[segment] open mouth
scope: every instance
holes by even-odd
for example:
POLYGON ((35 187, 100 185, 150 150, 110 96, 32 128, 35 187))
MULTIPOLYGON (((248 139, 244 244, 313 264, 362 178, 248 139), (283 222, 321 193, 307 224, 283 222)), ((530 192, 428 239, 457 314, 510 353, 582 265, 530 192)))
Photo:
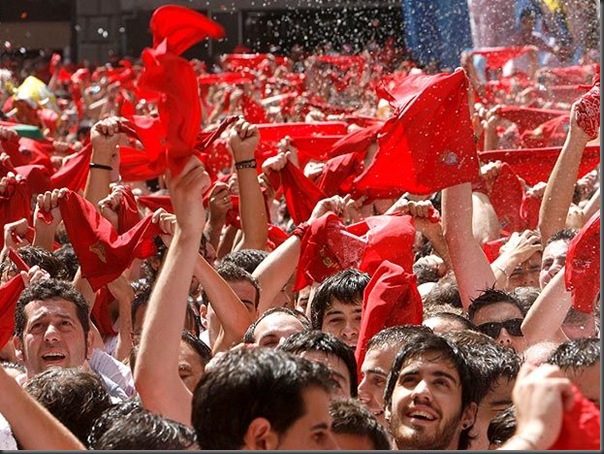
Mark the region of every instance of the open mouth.
POLYGON ((42 359, 46 362, 50 363, 59 362, 65 359, 66 357, 67 356, 61 353, 45 353, 47 354, 42 355, 42 359))
POLYGON ((432 414, 425 411, 415 410, 408 413, 407 416, 412 419, 422 421, 428 421, 426 422, 435 421, 436 417, 432 414))

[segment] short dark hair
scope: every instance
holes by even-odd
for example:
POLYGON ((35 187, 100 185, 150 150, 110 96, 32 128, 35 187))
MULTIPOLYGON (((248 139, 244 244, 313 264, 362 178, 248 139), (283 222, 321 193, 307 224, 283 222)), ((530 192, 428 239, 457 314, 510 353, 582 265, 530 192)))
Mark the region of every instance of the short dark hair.
MULTIPOLYGON (((260 288, 258 280, 243 268, 232 263, 226 263, 219 266, 216 271, 226 282, 247 282, 254 286, 256 290, 256 295, 254 303, 256 309, 258 307, 260 296, 260 288)), ((204 289, 202 292, 202 298, 204 301, 208 301, 208 297, 204 289)))
POLYGON ((428 318, 438 318, 446 321, 460 324, 463 330, 475 330, 476 328, 474 324, 464 316, 455 313, 449 312, 437 312, 428 317, 424 319, 424 323, 428 318))
POLYGON ((413 263, 413 274, 415 274, 417 278, 417 285, 429 282, 438 282, 440 276, 437 269, 433 266, 425 262, 413 263))
MULTIPOLYGON (((16 250, 17 253, 27 265, 32 266, 37 265, 44 270, 48 272, 51 278, 60 279, 68 279, 68 273, 66 267, 62 261, 51 252, 40 247, 29 245, 20 248, 16 250)), ((5 270, 10 269, 16 272, 18 270, 10 258, 7 255, 0 264, 0 275, 3 274, 5 270)))
POLYGON ((193 447, 196 443, 196 436, 194 430, 178 422, 170 420, 160 415, 152 413, 144 408, 137 401, 129 401, 114 406, 103 413, 94 424, 88 442, 88 448, 96 450, 183 450, 193 447))
POLYGON ((493 389, 500 379, 504 378, 510 381, 515 379, 520 368, 520 360, 513 350, 501 346, 494 339, 480 332, 468 330, 448 333, 443 336, 455 343, 464 354, 474 380, 473 384, 475 388, 476 402, 480 403, 488 393, 493 389))
POLYGON ((299 354, 304 352, 313 351, 334 355, 342 360, 346 366, 350 376, 350 393, 351 397, 356 397, 358 383, 356 359, 352 349, 334 335, 317 330, 310 330, 292 334, 278 347, 281 350, 294 354, 299 354))
POLYGON ((454 307, 461 308, 463 307, 459 290, 454 274, 450 272, 441 277, 434 288, 428 293, 424 299, 424 306, 428 308, 435 305, 441 305, 446 304, 454 307))
POLYGON ((562 240, 568 243, 578 234, 577 230, 564 228, 554 233, 547 241, 545 245, 546 246, 556 241, 562 240))
POLYGON ((266 418, 278 435, 284 434, 292 424, 306 413, 303 391, 314 386, 331 393, 329 373, 326 367, 276 349, 259 348, 251 349, 230 350, 222 356, 208 369, 195 390, 192 403, 192 425, 196 432, 201 449, 221 449, 232 450, 241 449, 244 444, 244 437, 251 422, 258 417, 266 418))
POLYGON ((432 333, 432 331, 429 327, 421 325, 401 325, 399 326, 387 328, 380 331, 370 338, 366 346, 366 351, 368 352, 374 348, 391 347, 397 347, 398 351, 405 344, 409 342, 416 334, 423 333, 432 333))
POLYGON ((242 249, 242 250, 230 252, 223 257, 220 263, 220 266, 229 263, 240 267, 244 269, 249 273, 252 274, 260 263, 270 254, 266 251, 253 249, 242 249))
POLYGON ((187 343, 199 356, 204 366, 205 367, 212 358, 212 352, 209 346, 208 346, 200 339, 188 331, 184 330, 181 336, 181 340, 187 343))
POLYGON ((371 441, 373 445, 373 450, 390 450, 391 448, 388 436, 385 430, 372 413, 367 410, 357 399, 333 400, 330 406, 330 413, 332 417, 332 431, 336 434, 350 434, 360 436, 368 437, 371 441))
POLYGON ((363 293, 365 288, 369 282, 370 278, 368 274, 356 269, 348 269, 339 272, 327 278, 318 286, 311 303, 311 311, 310 318, 312 328, 321 330, 325 313, 332 305, 335 298, 343 304, 352 305, 356 304, 363 299, 363 293))
POLYGON ((528 311, 539 295, 541 291, 539 288, 527 286, 517 287, 512 291, 512 293, 520 303, 522 307, 522 311, 525 316, 528 312, 528 311))
POLYGON ((249 326, 244 335, 243 340, 244 343, 253 343, 256 341, 254 332, 259 323, 265 318, 270 315, 277 312, 287 314, 292 316, 298 319, 303 325, 305 330, 310 329, 310 322, 306 316, 300 312, 284 307, 272 307, 264 312, 249 326))
POLYGON ((75 306, 77 315, 83 329, 86 338, 90 330, 90 324, 88 310, 88 306, 83 296, 75 289, 71 283, 51 278, 40 281, 30 285, 22 292, 15 309, 15 336, 22 338, 24 329, 27 322, 25 314, 25 306, 34 301, 63 299, 72 302, 75 306))
POLYGON ((480 309, 498 303, 509 303, 517 307, 524 318, 524 313, 522 303, 511 293, 493 288, 488 288, 482 292, 479 296, 471 300, 471 304, 468 309, 468 319, 473 322, 476 312, 480 309))
POLYGON ((80 265, 79 260, 73 248, 72 244, 67 243, 63 245, 52 253, 62 263, 65 268, 65 279, 71 281, 74 279, 78 269, 80 265))
MULTIPOLYGON (((441 360, 451 363, 458 373, 460 378, 461 390, 461 401, 463 411, 473 402, 478 404, 474 383, 472 379, 471 372, 467 360, 462 352, 454 343, 439 335, 428 333, 420 333, 415 336, 412 343, 407 344, 400 349, 395 359, 387 380, 384 396, 384 407, 390 409, 392 402, 392 398, 393 392, 404 364, 413 359, 420 358, 426 354, 431 353, 438 353, 441 360)), ((471 439, 469 434, 473 424, 461 432, 458 449, 464 450, 468 448, 471 439)))
POLYGON ((24 389, 72 432, 82 443, 86 444, 89 433, 95 420, 112 404, 109 394, 102 381, 97 375, 78 368, 68 368, 52 367, 30 379, 24 384, 24 389))
POLYGON ((516 431, 516 426, 517 426, 514 406, 511 406, 501 412, 491 420, 487 430, 487 436, 490 444, 500 446, 512 437, 516 431))
POLYGON ((600 339, 594 338, 582 338, 567 341, 559 345, 549 358, 547 363, 556 365, 564 370, 572 369, 577 370, 595 365, 600 359, 600 352, 601 350, 600 339))

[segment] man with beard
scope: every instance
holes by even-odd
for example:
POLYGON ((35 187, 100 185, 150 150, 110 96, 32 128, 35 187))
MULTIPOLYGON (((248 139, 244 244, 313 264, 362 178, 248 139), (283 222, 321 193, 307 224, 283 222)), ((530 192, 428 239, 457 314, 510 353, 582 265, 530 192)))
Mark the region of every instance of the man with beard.
POLYGON ((423 333, 416 336, 413 343, 405 345, 398 353, 389 376, 384 397, 386 417, 398 450, 450 450, 467 449, 470 441, 469 433, 476 419, 477 406, 468 366, 464 357, 457 347, 449 341, 435 334, 423 333))

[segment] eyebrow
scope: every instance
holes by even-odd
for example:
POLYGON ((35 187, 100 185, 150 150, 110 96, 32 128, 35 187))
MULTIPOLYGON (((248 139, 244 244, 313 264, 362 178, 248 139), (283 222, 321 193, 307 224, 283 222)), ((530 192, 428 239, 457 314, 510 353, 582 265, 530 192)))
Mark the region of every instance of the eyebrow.
POLYGON ((332 315, 343 315, 343 311, 335 309, 330 309, 332 310, 328 310, 325 314, 325 316, 332 315))
POLYGON ((335 377, 340 378, 344 381, 346 381, 346 377, 342 374, 334 370, 330 370, 330 374, 335 377))
POLYGON ((311 429, 312 430, 322 429, 327 430, 329 429, 329 425, 326 423, 319 423, 317 424, 312 426, 311 429))
MULTIPOLYGON (((435 372, 430 372, 430 375, 432 375, 436 377, 442 377, 446 378, 450 380, 456 385, 458 385, 458 381, 455 377, 448 373, 443 371, 433 371, 435 372)), ((414 369, 405 373, 401 373, 399 377, 399 379, 403 377, 414 376, 420 375, 419 374, 419 369, 414 369)))
POLYGON ((371 368, 364 372, 365 374, 366 375, 371 373, 383 376, 387 376, 388 374, 387 372, 380 368, 371 368))
POLYGON ((55 317, 65 320, 73 321, 74 320, 71 316, 67 315, 59 314, 54 314, 54 315, 46 313, 44 313, 36 317, 32 317, 29 321, 29 323, 34 323, 44 319, 55 317))

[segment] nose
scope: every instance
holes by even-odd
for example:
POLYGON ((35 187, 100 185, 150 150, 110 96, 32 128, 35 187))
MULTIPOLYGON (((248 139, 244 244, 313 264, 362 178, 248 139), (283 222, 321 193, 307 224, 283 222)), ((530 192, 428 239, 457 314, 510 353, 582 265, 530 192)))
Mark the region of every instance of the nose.
POLYGON ((357 335, 358 337, 358 327, 351 321, 347 321, 342 331, 342 336, 348 339, 354 339, 357 335))
POLYGON ((371 393, 369 389, 370 387, 368 381, 366 377, 364 377, 361 381, 358 386, 358 397, 360 401, 366 404, 371 400, 371 393))
POLYGON ((332 432, 330 431, 328 436, 322 449, 329 450, 340 450, 340 448, 336 441, 334 436, 332 432))
POLYGON ((509 346, 511 344, 512 340, 509 334, 505 328, 502 328, 499 335, 497 339, 497 342, 501 345, 505 346, 509 346))
POLYGON ((60 337, 59 338, 59 333, 55 326, 53 324, 49 324, 45 332, 44 337, 44 341, 50 343, 59 341, 60 337))
POLYGON ((417 399, 421 400, 422 399, 430 401, 431 399, 431 394, 430 389, 426 381, 422 380, 420 381, 419 381, 415 387, 412 392, 412 398, 417 399))

